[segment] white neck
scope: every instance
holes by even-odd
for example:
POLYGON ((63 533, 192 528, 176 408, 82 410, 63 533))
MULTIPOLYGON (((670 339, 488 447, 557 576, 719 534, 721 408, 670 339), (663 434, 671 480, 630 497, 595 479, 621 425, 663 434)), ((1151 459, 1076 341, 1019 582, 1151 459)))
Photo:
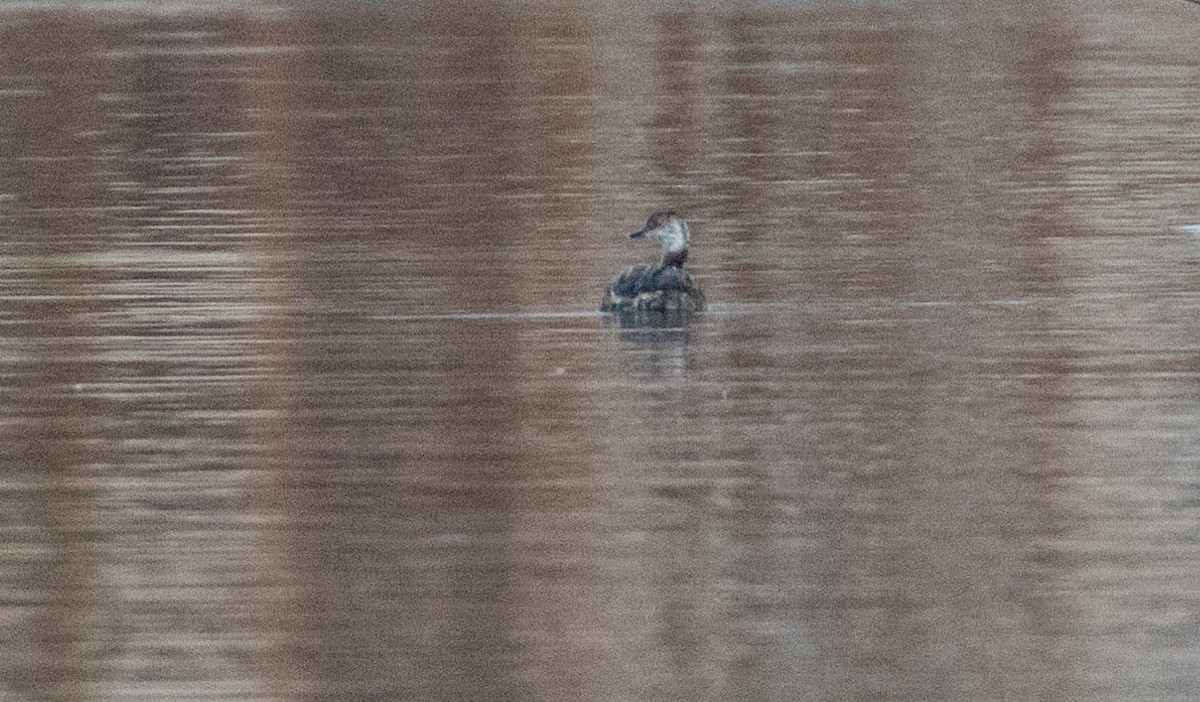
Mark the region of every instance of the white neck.
POLYGON ((653 233, 661 242, 664 252, 673 253, 687 249, 689 238, 689 231, 686 223, 678 219, 673 219, 653 233))

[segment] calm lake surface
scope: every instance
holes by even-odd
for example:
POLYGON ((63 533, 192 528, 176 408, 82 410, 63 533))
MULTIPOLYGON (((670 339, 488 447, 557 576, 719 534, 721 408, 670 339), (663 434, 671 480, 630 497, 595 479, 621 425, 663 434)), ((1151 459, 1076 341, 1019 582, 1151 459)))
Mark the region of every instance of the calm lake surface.
POLYGON ((1184 1, 1080 3, 761 3, 736 6, 549 2, 220 9, 129 2, 103 11, 0 8, 0 700, 734 700, 1197 700, 1200 689, 1200 7, 1184 1), (595 312, 610 275, 658 253, 624 236, 667 207, 688 216, 695 240, 689 265, 708 293, 710 310, 684 328, 623 328, 595 312))

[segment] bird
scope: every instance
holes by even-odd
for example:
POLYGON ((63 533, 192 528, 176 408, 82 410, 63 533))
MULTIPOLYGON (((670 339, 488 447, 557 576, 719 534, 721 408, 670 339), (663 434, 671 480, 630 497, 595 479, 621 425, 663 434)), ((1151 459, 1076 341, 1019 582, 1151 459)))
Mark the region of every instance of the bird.
POLYGON ((688 315, 702 311, 705 306, 705 296, 696 281, 684 267, 688 254, 690 231, 684 219, 672 211, 662 211, 651 214, 643 228, 628 235, 632 239, 657 239, 662 245, 662 257, 659 265, 639 265, 627 269, 614 276, 605 292, 601 305, 601 311, 622 314, 657 314, 688 315))

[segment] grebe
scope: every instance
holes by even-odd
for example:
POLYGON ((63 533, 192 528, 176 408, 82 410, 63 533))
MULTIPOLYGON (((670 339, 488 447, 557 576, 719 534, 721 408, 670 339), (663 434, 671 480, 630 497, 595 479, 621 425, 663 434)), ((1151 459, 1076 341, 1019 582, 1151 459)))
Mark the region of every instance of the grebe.
POLYGON ((685 221, 672 211, 653 213, 648 219, 644 228, 629 235, 631 239, 654 238, 659 240, 663 248, 663 256, 658 266, 643 265, 631 267, 614 277, 605 293, 600 310, 605 312, 634 313, 646 312, 688 314, 703 310, 705 303, 704 295, 690 274, 683 267, 688 256, 689 228, 685 221))

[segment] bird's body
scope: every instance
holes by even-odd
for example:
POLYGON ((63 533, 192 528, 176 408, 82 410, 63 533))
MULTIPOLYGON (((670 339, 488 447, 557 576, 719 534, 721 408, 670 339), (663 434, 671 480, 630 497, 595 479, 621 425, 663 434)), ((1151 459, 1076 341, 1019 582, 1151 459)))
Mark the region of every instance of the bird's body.
POLYGON ((683 267, 687 259, 690 234, 687 224, 671 211, 652 214, 643 229, 630 234, 631 238, 657 238, 663 246, 663 257, 657 266, 642 265, 629 268, 613 278, 602 300, 601 311, 628 314, 646 313, 689 314, 701 311, 705 305, 705 296, 693 278, 683 267))
POLYGON ((629 268, 614 277, 602 303, 601 311, 642 311, 665 312, 673 311, 698 312, 704 308, 704 297, 691 275, 681 267, 640 265, 629 268))

